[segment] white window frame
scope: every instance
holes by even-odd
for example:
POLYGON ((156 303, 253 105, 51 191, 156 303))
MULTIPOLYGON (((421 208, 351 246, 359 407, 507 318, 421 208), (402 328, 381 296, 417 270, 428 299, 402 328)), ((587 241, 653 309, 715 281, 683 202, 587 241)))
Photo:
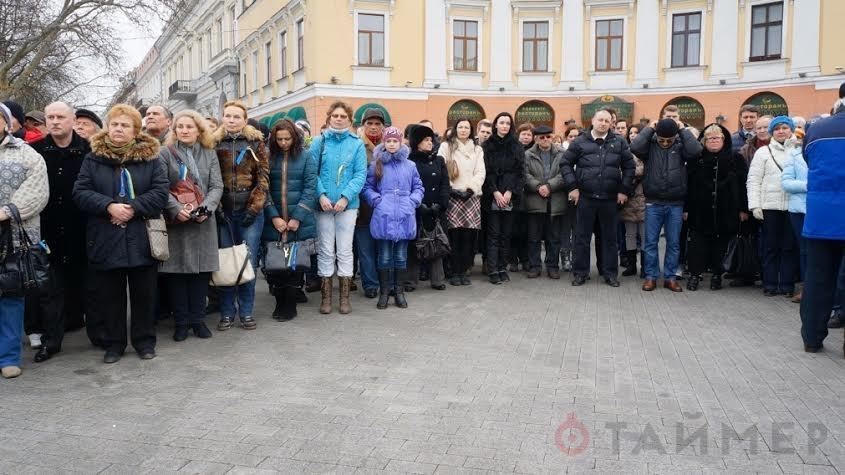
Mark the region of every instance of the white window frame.
POLYGON ((259 90, 258 80, 259 64, 258 66, 259 50, 257 49, 252 52, 251 56, 252 62, 253 86, 252 92, 255 92, 259 90))
POLYGON ((214 19, 214 28, 216 31, 218 37, 216 43, 217 49, 216 53, 218 54, 225 49, 225 43, 224 39, 225 33, 225 23, 222 15, 214 19))
POLYGON ((357 67, 368 68, 387 68, 391 67, 390 62, 390 19, 391 15, 389 11, 370 10, 360 9, 354 9, 353 14, 354 25, 353 32, 353 65, 357 67), (359 14, 374 15, 378 15, 384 17, 384 66, 359 65, 358 53, 358 36, 359 22, 358 18, 359 14))
POLYGON ((750 59, 751 39, 751 33, 752 11, 754 6, 780 2, 782 6, 781 58, 763 61, 756 61, 751 64, 756 64, 783 61, 788 59, 787 52, 787 44, 786 42, 789 29, 788 19, 789 20, 788 2, 784 0, 745 0, 745 44, 743 61, 747 63, 751 63, 750 59))
POLYGON ((279 32, 279 59, 280 65, 279 70, 280 78, 284 78, 288 76, 287 66, 288 56, 289 50, 287 46, 287 31, 286 29, 279 32), (281 54, 284 52, 284 55, 281 54))
MULTIPOLYGON (((297 34, 296 39, 296 55, 297 61, 296 65, 297 67, 294 72, 304 70, 305 55, 304 40, 305 40, 306 26, 304 21, 304 17, 300 17, 294 21, 294 28, 297 34), (300 56, 299 41, 300 37, 302 37, 303 45, 302 49, 302 53, 300 56)), ((357 55, 357 47, 356 49, 356 57, 357 55)), ((357 35, 357 29, 356 32, 357 35)), ((357 38, 356 41, 357 44, 357 38)))
POLYGON ((266 70, 265 73, 265 86, 271 84, 273 80, 272 75, 272 63, 273 55, 272 40, 269 40, 264 43, 264 51, 265 55, 264 62, 266 70))
POLYGON ((707 14, 706 9, 693 7, 693 8, 673 10, 667 12, 666 28, 667 34, 667 46, 665 56, 665 68, 668 70, 674 70, 704 67, 705 65, 704 59, 705 42, 709 40, 706 29, 707 14), (673 67, 672 62, 673 32, 672 28, 673 24, 673 16, 677 14, 688 14, 691 13, 699 13, 701 16, 701 20, 699 48, 699 66, 689 66, 673 67))
POLYGON ((242 82, 242 97, 246 97, 249 93, 248 88, 247 64, 247 59, 240 59, 241 66, 242 72, 241 70, 242 82))
POLYGON ((590 51, 590 73, 601 75, 610 75, 627 73, 628 69, 628 56, 627 51, 629 30, 628 25, 630 21, 629 17, 625 15, 608 15, 606 16, 594 16, 589 18, 590 26, 590 51), (622 61, 622 69, 611 71, 600 71, 596 70, 596 28, 597 21, 604 20, 623 20, 622 61))
POLYGON ((519 72, 527 74, 546 74, 554 72, 552 60, 552 51, 555 46, 553 24, 554 26, 554 17, 526 17, 519 19, 518 46, 518 50, 519 72), (546 22, 548 26, 547 67, 546 71, 524 71, 523 53, 524 25, 527 22, 546 22))
MULTIPOLYGON (((449 66, 446 71, 461 73, 473 73, 474 71, 454 70, 454 23, 456 20, 461 21, 472 21, 477 23, 477 31, 478 35, 477 42, 477 69, 475 72, 480 73, 484 71, 483 66, 483 25, 484 21, 483 17, 453 16, 449 20, 448 43, 447 47, 449 62, 449 66)), ((549 43, 551 47, 551 39, 549 43)))

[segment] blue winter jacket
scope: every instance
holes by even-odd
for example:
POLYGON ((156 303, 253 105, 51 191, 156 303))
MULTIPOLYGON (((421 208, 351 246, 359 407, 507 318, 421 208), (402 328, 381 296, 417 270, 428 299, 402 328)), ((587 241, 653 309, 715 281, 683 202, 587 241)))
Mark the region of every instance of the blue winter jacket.
POLYGON ((300 223, 298 231, 294 233, 288 233, 288 240, 304 240, 316 237, 316 218, 314 213, 317 208, 315 196, 316 184, 316 164, 310 157, 308 150, 303 150, 299 156, 289 157, 285 161, 283 153, 278 153, 270 158, 269 171, 269 193, 270 199, 264 209, 265 217, 262 239, 266 241, 275 241, 279 239, 279 234, 271 222, 273 217, 284 217, 286 211, 288 219, 297 219, 300 223), (282 204, 287 204, 286 210, 282 204))
POLYGON ((347 209, 357 209, 359 205, 359 196, 367 176, 367 161, 365 149, 362 141, 354 134, 347 130, 339 133, 327 130, 312 141, 310 148, 311 158, 318 164, 318 172, 316 188, 316 194, 318 201, 320 196, 325 195, 333 203, 337 202, 341 197, 345 197, 348 201, 347 209))
POLYGON ((370 224, 370 231, 373 239, 396 241, 417 239, 416 217, 416 209, 420 204, 424 195, 424 188, 415 163, 408 159, 410 149, 404 145, 396 153, 392 154, 386 151, 383 144, 375 148, 373 154, 375 159, 369 168, 366 183, 362 193, 367 201, 373 208, 373 214, 370 224), (381 161, 383 168, 383 176, 379 182, 375 177, 376 160, 381 161))
POLYGON ((796 148, 791 151, 789 159, 784 167, 781 178, 783 190, 789 194, 788 203, 788 212, 806 214, 807 179, 808 173, 808 167, 799 148, 796 148))
POLYGON ((808 165, 808 176, 806 214, 803 235, 808 238, 838 240, 845 240, 845 176, 845 110, 832 116, 815 122, 807 130, 804 140, 804 156, 808 165))

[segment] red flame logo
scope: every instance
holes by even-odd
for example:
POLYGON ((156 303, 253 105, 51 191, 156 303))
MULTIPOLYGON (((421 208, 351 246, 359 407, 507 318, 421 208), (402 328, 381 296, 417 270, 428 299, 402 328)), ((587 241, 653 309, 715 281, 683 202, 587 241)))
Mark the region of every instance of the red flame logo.
POLYGON ((590 443, 590 434, 586 426, 579 420, 574 412, 570 412, 567 416, 566 420, 557 428, 555 435, 555 442, 560 451, 570 456, 577 456, 586 451, 590 443))

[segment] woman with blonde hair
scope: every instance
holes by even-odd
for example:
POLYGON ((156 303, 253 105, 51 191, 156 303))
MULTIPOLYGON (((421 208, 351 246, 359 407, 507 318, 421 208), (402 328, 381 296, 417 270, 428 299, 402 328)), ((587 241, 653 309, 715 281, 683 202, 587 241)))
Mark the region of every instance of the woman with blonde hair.
POLYGON ((204 322, 208 283, 211 272, 218 270, 218 244, 215 213, 223 193, 223 182, 211 132, 207 127, 208 122, 195 111, 187 110, 176 114, 172 122, 171 131, 161 152, 161 160, 172 191, 183 181, 191 184, 202 194, 180 198, 178 193, 170 193, 165 211, 168 222, 168 233, 170 257, 160 268, 168 288, 166 295, 175 320, 174 340, 178 342, 187 339, 189 327, 198 338, 209 338, 213 335, 204 322))

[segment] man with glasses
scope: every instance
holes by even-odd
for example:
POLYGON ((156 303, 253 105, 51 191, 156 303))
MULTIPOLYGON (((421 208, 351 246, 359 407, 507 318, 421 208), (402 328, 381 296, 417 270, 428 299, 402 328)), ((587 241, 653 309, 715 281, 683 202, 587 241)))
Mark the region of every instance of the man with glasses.
POLYGON ((680 238, 683 221, 683 212, 687 191, 687 161, 697 158, 701 153, 703 148, 691 132, 687 130, 678 117, 664 117, 663 119, 644 128, 631 144, 631 151, 644 162, 643 191, 646 199, 645 222, 645 269, 646 279, 642 287, 645 292, 655 290, 659 272, 659 256, 658 243, 661 231, 665 229, 666 249, 663 268, 664 280, 664 287, 675 292, 682 292, 682 287, 677 281, 676 273, 680 251, 680 238))

